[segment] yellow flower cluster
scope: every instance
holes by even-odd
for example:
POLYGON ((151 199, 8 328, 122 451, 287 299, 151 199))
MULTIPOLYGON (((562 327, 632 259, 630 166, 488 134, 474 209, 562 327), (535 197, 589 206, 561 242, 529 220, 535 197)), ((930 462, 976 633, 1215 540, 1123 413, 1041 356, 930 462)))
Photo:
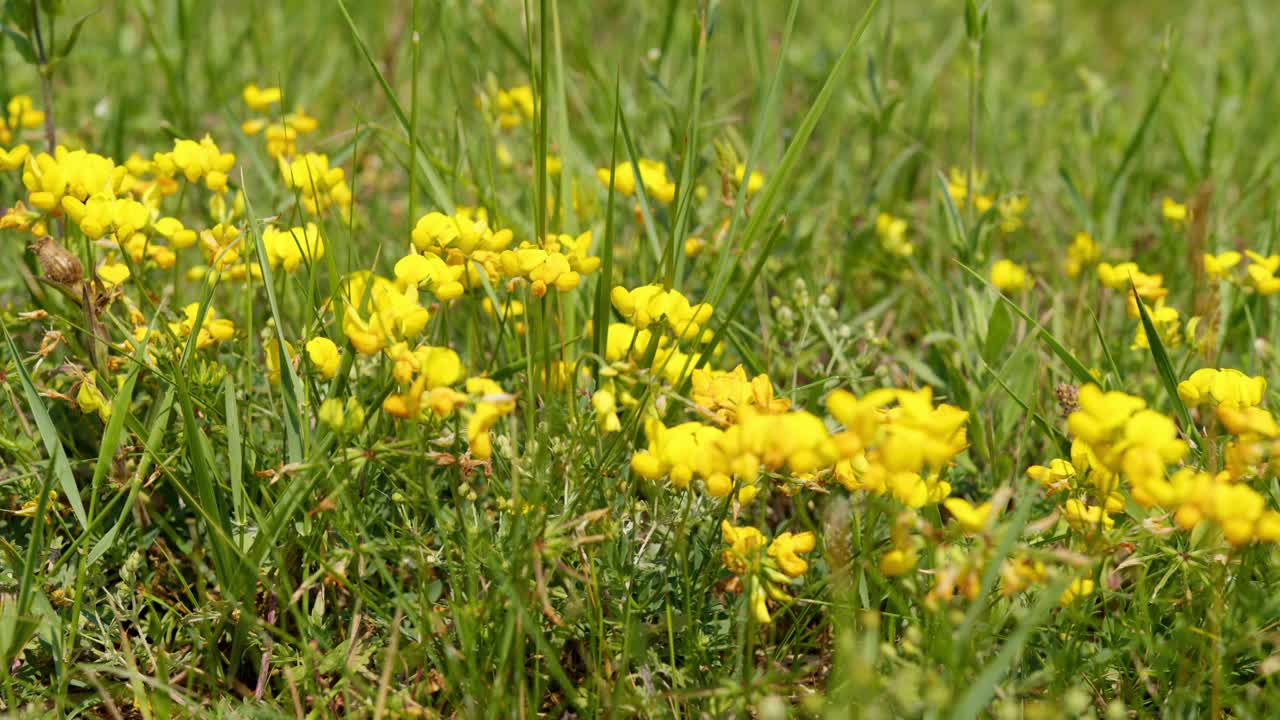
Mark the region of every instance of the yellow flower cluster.
POLYGON ((1215 255, 1207 253, 1203 255, 1203 264, 1206 275, 1213 279, 1225 280, 1254 291, 1261 295, 1270 295, 1280 292, 1280 278, 1276 278, 1276 272, 1280 270, 1280 255, 1265 256, 1248 249, 1243 255, 1236 251, 1226 251, 1215 255))
POLYGON ((70 150, 59 145, 52 156, 44 152, 26 160, 22 174, 23 182, 28 191, 28 204, 38 210, 52 212, 62 207, 63 199, 68 197, 81 202, 87 201, 94 194, 105 193, 113 197, 124 193, 131 188, 132 179, 127 168, 116 164, 109 158, 82 150, 70 150))
POLYGON ((191 303, 182 308, 182 317, 179 321, 169 323, 169 328, 180 340, 186 340, 194 331, 196 335, 196 348, 203 349, 230 340, 235 334, 235 326, 231 320, 219 317, 213 307, 208 307, 198 328, 200 303, 191 303))
MULTIPOLYGON (((314 132, 318 126, 318 121, 299 108, 293 112, 284 114, 278 121, 272 116, 258 116, 245 120, 241 125, 241 129, 246 135, 255 136, 262 133, 264 138, 268 156, 274 159, 291 158, 297 154, 297 139, 299 135, 314 132)), ((268 113, 281 102, 283 95, 281 89, 277 87, 260 88, 255 84, 248 84, 243 91, 243 98, 247 108, 256 113, 268 113)))
POLYGON ((1162 215, 1167 221, 1176 226, 1180 226, 1186 223, 1190 219, 1191 214, 1187 206, 1174 200, 1173 198, 1167 196, 1162 199, 1161 208, 1162 215))
POLYGON ((497 111, 497 118, 499 126, 504 129, 511 129, 533 119, 535 111, 535 99, 531 87, 527 85, 520 85, 505 89, 498 89, 494 99, 494 105, 497 111))
POLYGON ((877 215, 875 226, 876 233, 883 248, 891 254, 903 257, 910 257, 914 252, 914 245, 905 239, 908 228, 906 220, 894 216, 887 213, 882 212, 877 215))
POLYGON ((1233 368, 1216 369, 1204 368, 1192 373, 1190 377, 1177 386, 1178 395, 1188 407, 1202 406, 1224 407, 1239 410, 1254 407, 1261 404, 1266 388, 1266 380, 1262 377, 1251 377, 1233 368))
POLYGON ((592 274, 600 265, 600 258, 589 255, 592 242, 592 233, 588 230, 575 238, 568 235, 547 236, 540 245, 526 242, 521 243, 516 249, 503 251, 499 256, 499 263, 504 275, 510 278, 523 278, 527 280, 535 297, 543 297, 551 287, 561 292, 567 292, 577 287, 583 275, 592 274))
POLYGON ((916 391, 887 388, 873 391, 860 399, 846 391, 835 391, 827 399, 828 411, 846 428, 833 437, 844 458, 834 468, 835 478, 850 491, 861 490, 877 495, 889 494, 907 507, 916 508, 940 502, 950 495, 950 484, 940 478, 940 474, 967 445, 965 426, 969 414, 952 405, 934 405, 931 388, 926 387, 916 391))
POLYGON ((198 142, 188 139, 175 139, 173 151, 165 153, 156 153, 153 158, 153 168, 155 173, 164 177, 174 177, 180 173, 191 183, 203 180, 207 188, 217 193, 226 192, 228 185, 228 173, 235 163, 235 154, 222 152, 210 136, 207 135, 198 142))
POLYGON ((383 410, 394 416, 407 419, 418 419, 427 409, 440 416, 449 414, 457 403, 456 393, 448 389, 462 380, 466 374, 460 357, 451 348, 420 345, 412 349, 405 343, 401 342, 388 350, 387 354, 394 362, 393 376, 403 390, 387 397, 383 403, 383 410))
POLYGON ((375 355, 398 343, 412 341, 422 332, 430 318, 428 310, 420 304, 417 284, 395 281, 365 272, 359 272, 348 276, 343 282, 343 296, 346 306, 343 316, 344 332, 356 351, 367 356, 375 355))
POLYGON ((466 434, 471 454, 480 459, 489 459, 492 454, 491 430, 501 418, 514 412, 516 405, 514 396, 507 393, 492 379, 481 377, 472 377, 465 382, 465 390, 473 405, 466 424, 466 434))
MULTIPOLYGON (((45 153, 26 158, 23 164, 23 183, 28 192, 26 204, 19 202, 0 220, 0 229, 11 228, 41 236, 47 234, 50 218, 64 217, 76 226, 89 240, 112 239, 107 248, 123 252, 135 265, 149 259, 160 269, 171 268, 177 261, 175 250, 191 246, 196 240, 196 232, 187 229, 176 218, 160 216, 159 201, 163 194, 157 180, 148 181, 142 176, 157 171, 157 164, 135 157, 126 165, 119 165, 109 158, 82 150, 70 150, 59 145, 52 155, 45 153)), ((119 284, 129 273, 128 266, 108 257, 106 272, 99 274, 108 286, 119 284)))
POLYGON ((608 167, 597 169, 596 174, 599 181, 606 188, 610 187, 611 173, 613 181, 613 189, 627 197, 633 196, 637 190, 636 167, 639 171, 639 180, 648 196, 663 205, 668 205, 674 200, 676 188, 668 176, 666 168, 662 162, 640 157, 634 165, 630 162, 619 163, 612 171, 608 167))
MULTIPOLYGON (((41 127, 45 119, 44 113, 36 109, 29 95, 14 95, 7 104, 5 113, 0 119, 0 146, 8 146, 13 140, 14 134, 25 129, 33 129, 41 127)), ((19 166, 29 150, 26 145, 21 144, 13 148, 7 155, 4 147, 0 147, 0 171, 12 170, 19 166), (11 162, 12 153, 20 153, 22 156, 11 162)))
POLYGON ((610 296, 613 307, 635 328, 643 330, 660 325, 680 340, 691 341, 700 337, 703 328, 712 317, 713 309, 708 303, 691 304, 683 294, 673 289, 667 289, 656 283, 629 290, 621 286, 613 287, 610 296))
POLYGON ((1103 262, 1098 264, 1097 270, 1100 281, 1106 288, 1122 292, 1127 297, 1129 317, 1136 318, 1140 316, 1136 303, 1132 298, 1131 285, 1136 288, 1138 296, 1146 303, 1155 303, 1157 308, 1161 306, 1168 293, 1163 283, 1163 276, 1159 274, 1148 274, 1142 271, 1136 263, 1126 262, 1115 264, 1103 262))
POLYGON ((986 182, 986 173, 979 171, 973 174, 973 187, 970 189, 968 173, 953 166, 950 170, 947 180, 947 193, 957 208, 965 208, 972 189, 972 206, 981 214, 985 214, 994 207, 996 220, 1001 231, 1005 233, 1014 233, 1024 226, 1023 215, 1029 204, 1028 198, 1024 194, 1013 193, 1000 197, 982 192, 986 182))
POLYGON ((436 255, 409 254, 399 260, 394 267, 394 272, 397 282, 406 287, 414 287, 428 290, 440 300, 446 302, 461 296, 465 289, 461 281, 464 277, 465 267, 460 265, 450 265, 436 255))
MULTIPOLYGON (((1185 336, 1194 339, 1198 318, 1192 318, 1184 325, 1178 310, 1165 302, 1168 292, 1162 275, 1144 273, 1135 262, 1125 262, 1114 264, 1103 262, 1097 265, 1098 276, 1104 287, 1124 293, 1128 315, 1132 319, 1140 319, 1140 312, 1133 291, 1135 290, 1143 303, 1162 343, 1167 347, 1178 347, 1185 336)), ((1146 350, 1151 346, 1144 326, 1140 321, 1136 327, 1134 340, 1131 347, 1136 350, 1146 350)))
POLYGON ((1168 417, 1147 407, 1143 399, 1119 392, 1104 392, 1091 384, 1080 389, 1078 400, 1080 409, 1068 416, 1068 427, 1074 438, 1071 461, 1056 458, 1046 466, 1033 466, 1026 472, 1049 492, 1068 496, 1061 508, 1064 521, 1086 538, 1115 527, 1115 516, 1125 511, 1127 495, 1138 507, 1170 510, 1179 526, 1190 531, 1205 521, 1213 521, 1229 544, 1239 546, 1253 542, 1280 542, 1280 513, 1267 508, 1264 496, 1245 482, 1259 474, 1258 468, 1280 457, 1280 428, 1270 414, 1260 407, 1266 382, 1233 369, 1202 369, 1178 386, 1179 396, 1189 405, 1214 408, 1225 429, 1234 436, 1225 446, 1226 469, 1216 473, 1192 466, 1177 467, 1171 474, 1168 469, 1185 459, 1190 448, 1178 435, 1177 425, 1168 417))
POLYGON ((769 598, 786 607, 794 600, 782 589, 801 577, 809 570, 809 563, 800 556, 815 550, 817 537, 811 532, 793 533, 789 531, 778 534, 771 542, 766 542, 765 536, 758 528, 750 526, 737 526, 722 520, 721 532, 726 548, 721 555, 723 565, 741 579, 746 588, 752 614, 758 623, 767 624, 773 622, 768 607, 769 598))
POLYGON ((352 192, 345 179, 344 170, 340 167, 330 167, 328 155, 315 153, 306 153, 291 160, 283 156, 277 159, 286 188, 295 191, 299 194, 303 208, 312 215, 322 215, 331 208, 336 207, 344 221, 349 220, 352 201, 352 192))
POLYGON ((695 369, 692 374, 691 398, 698 407, 699 412, 725 426, 737 422, 740 410, 750 410, 766 414, 778 414, 788 411, 790 404, 786 399, 775 398, 773 384, 766 374, 760 374, 748 380, 744 367, 739 365, 729 372, 705 368, 695 369))
POLYGON ((468 286, 477 287, 480 283, 475 264, 481 265, 491 281, 495 281, 501 276, 500 254, 510 246, 515 236, 510 229, 495 229, 490 225, 487 211, 483 208, 458 207, 453 215, 432 211, 420 218, 411 233, 413 246, 421 254, 437 256, 451 266, 462 267, 468 286))
POLYGON ((1068 248, 1067 256, 1064 267, 1069 277, 1077 277, 1087 268, 1095 264, 1101 255, 1100 250, 1096 242, 1088 232, 1080 232, 1075 235, 1071 244, 1068 248))
POLYGON ((270 225, 262 231, 262 239, 267 255, 269 263, 273 269, 281 269, 289 273, 295 272, 299 267, 313 263, 322 258, 325 252, 324 243, 317 225, 313 223, 308 223, 303 227, 295 227, 285 230, 270 225))
POLYGON ((991 284, 1002 292, 1017 292, 1028 289, 1033 285, 1033 279, 1024 267, 1006 259, 1002 259, 993 264, 990 275, 991 284))

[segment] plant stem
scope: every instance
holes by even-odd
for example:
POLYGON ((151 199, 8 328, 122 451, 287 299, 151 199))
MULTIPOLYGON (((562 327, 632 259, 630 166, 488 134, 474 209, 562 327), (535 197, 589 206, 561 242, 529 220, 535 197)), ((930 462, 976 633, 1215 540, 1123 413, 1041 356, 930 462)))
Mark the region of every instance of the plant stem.
POLYGON ((40 27, 39 16, 39 5, 36 0, 32 0, 33 25, 34 43, 37 57, 44 111, 44 120, 47 151, 52 154, 56 145, 56 132, 54 118, 52 75, 40 27))
POLYGON ((974 201, 977 158, 978 98, 979 70, 979 65, 981 53, 981 41, 979 37, 970 41, 969 96, 968 139, 969 146, 968 150, 969 160, 967 172, 965 200, 966 210, 966 220, 970 228, 974 227, 975 219, 974 215, 976 206, 974 201))

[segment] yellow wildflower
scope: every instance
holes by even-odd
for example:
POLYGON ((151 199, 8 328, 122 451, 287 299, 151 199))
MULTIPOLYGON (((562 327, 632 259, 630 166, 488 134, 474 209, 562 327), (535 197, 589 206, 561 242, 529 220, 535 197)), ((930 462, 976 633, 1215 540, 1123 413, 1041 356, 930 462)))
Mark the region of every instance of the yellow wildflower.
POLYGON ((1030 288, 1033 283, 1030 276, 1024 267, 1006 259, 996 261, 991 270, 990 279, 993 285, 1002 292, 1016 292, 1030 288))
POLYGON ((1179 225, 1185 222, 1189 218, 1190 214, 1187 206, 1176 201, 1172 198, 1167 196, 1162 199, 1161 209, 1163 217, 1174 225, 1179 225))
POLYGON ((326 337, 317 336, 307 342, 306 348, 310 361, 324 379, 332 379, 338 371, 341 358, 341 354, 336 344, 326 337))
POLYGON ((1180 383, 1177 388, 1179 397, 1189 406, 1208 405, 1239 409, 1255 406, 1261 404, 1266 388, 1266 379, 1260 376, 1252 378, 1233 368, 1216 369, 1203 368, 1194 372, 1187 380, 1180 383))
POLYGON ((1097 244, 1088 232, 1078 232, 1069 247, 1065 268, 1070 277, 1077 277, 1085 268, 1094 264, 1100 256, 1100 251, 1097 244))
POLYGON ((951 514, 954 520, 965 533, 976 533, 981 532, 985 529, 991 513, 991 503, 987 502, 979 505, 974 505, 968 501, 960 498, 949 498, 943 501, 943 505, 951 514))

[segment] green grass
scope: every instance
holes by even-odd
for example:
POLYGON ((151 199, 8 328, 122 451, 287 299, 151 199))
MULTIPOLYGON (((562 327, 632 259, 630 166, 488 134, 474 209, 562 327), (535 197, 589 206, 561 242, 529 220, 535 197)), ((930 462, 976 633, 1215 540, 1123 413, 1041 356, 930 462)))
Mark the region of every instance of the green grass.
MULTIPOLYGON (((1199 368, 1235 368, 1277 386, 1275 296, 1205 276, 1201 254, 1250 249, 1267 257, 1277 247, 1276 20, 1268 2, 834 0, 830 2, 449 2, 1 1, 0 100, 25 95, 52 121, 13 131, 36 155, 55 140, 125 162, 207 134, 237 158, 228 183, 244 195, 236 252, 261 278, 200 280, 187 271, 210 262, 197 247, 178 250, 172 270, 141 257, 116 295, 49 282, 22 229, 0 229, 0 562, 0 708, 17 717, 1271 717, 1280 703, 1280 561, 1274 543, 1228 544, 1216 521, 1181 531, 1167 509, 1141 506, 1126 468, 1113 529, 1070 527, 1060 496, 1027 479, 1026 468, 1073 456, 1067 396, 1087 383, 1141 397, 1193 445, 1179 464, 1213 473, 1230 465, 1228 418, 1183 403, 1177 386, 1199 368), (731 369, 767 375, 774 395, 840 429, 824 402, 835 389, 923 388, 967 413, 965 449, 939 469, 953 496, 999 506, 986 528, 963 534, 954 511, 841 487, 827 462, 811 477, 779 465, 735 483, 761 491, 749 504, 641 477, 629 460, 650 446, 645 420, 709 422, 680 366, 731 369), (404 421, 383 408, 406 391, 389 354, 359 355, 348 314, 364 315, 377 292, 349 298, 343 278, 363 270, 391 278, 420 216, 479 206, 516 241, 591 231, 598 264, 567 292, 476 271, 458 300, 419 291, 431 319, 408 343, 453 348, 469 376, 495 380, 516 406, 492 423, 493 458, 480 458, 467 421, 494 397, 472 391, 453 413, 404 421), (716 308, 687 358, 635 339, 627 362, 610 362, 609 324, 625 321, 609 290, 655 283, 716 308), (748 599, 761 574, 738 579, 722 562, 722 519, 765 534, 815 532, 809 568, 761 623, 748 599), (242 132, 241 121, 301 108, 319 122, 296 143, 344 170, 353 210, 311 213, 303 202, 324 177, 288 189, 261 136, 242 132), (1161 275, 1180 331, 1162 335, 1157 301, 1126 309, 1142 283, 1104 289, 1092 266, 1073 278, 1063 265, 1079 231, 1096 239, 1102 260, 1161 275), (326 254, 286 271, 266 230, 316 223, 326 254), (665 163, 673 195, 606 187, 596 169, 638 172, 649 158, 665 163), (879 564, 908 518, 920 567, 893 578, 879 564), (534 105, 509 128, 497 123, 494 90, 529 85, 534 105), (232 338, 204 347, 178 324, 192 303, 198 319, 232 320, 232 338), (906 220, 911 256, 890 253, 875 230, 880 212, 906 220), (353 397, 365 420, 339 430, 319 419, 323 402, 353 397), (1030 288, 997 290, 989 270, 1001 258, 1026 266, 1030 288), (335 378, 318 374, 306 344, 323 336, 342 351, 335 378), (283 103, 253 114, 240 95, 249 82, 282 88, 283 103), (1045 575, 1018 591, 1003 572, 1015 558, 1043 562, 1045 575), (603 433, 592 398, 611 388, 619 399, 619 430, 603 433), (982 180, 993 207, 956 193, 957 179, 982 180), (766 179, 755 193, 732 178, 739 162, 766 179), (107 411, 78 401, 90 370, 107 411), (1161 217, 1165 196, 1191 208, 1186 223, 1161 217), (1063 590, 1087 577, 1097 589, 1064 605, 1063 590), (1028 201, 1014 228, 1001 202, 1021 195, 1028 201), (513 300, 524 312, 508 318, 485 311, 513 300), (1195 316, 1202 342, 1187 341, 1184 322, 1195 316)), ((159 211, 198 231, 216 225, 207 187, 180 177, 159 211)), ((46 218, 48 231, 89 270, 119 253, 66 218, 46 218)), ((1280 490, 1268 439, 1245 483, 1276 509, 1280 490)), ((18 170, 0 173, 0 212, 31 200, 18 170)))

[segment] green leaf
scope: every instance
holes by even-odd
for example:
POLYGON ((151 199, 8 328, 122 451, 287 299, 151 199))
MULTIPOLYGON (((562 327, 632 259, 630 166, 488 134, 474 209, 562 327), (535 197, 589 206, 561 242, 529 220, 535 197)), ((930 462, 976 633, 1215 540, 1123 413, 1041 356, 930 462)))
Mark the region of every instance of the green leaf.
MULTIPOLYGON (((656 225, 649 202, 647 191, 643 182, 635 182, 635 196, 639 206, 645 232, 654 259, 660 263, 663 258, 662 246, 656 234, 656 225)), ((634 178, 641 178, 639 164, 639 156, 629 130, 625 113, 618 112, 619 125, 627 154, 634 178)))
POLYGON ((229 372, 224 378, 223 388, 225 405, 228 459, 232 497, 233 516, 240 520, 244 519, 243 453, 243 442, 236 398, 236 387, 229 372))
POLYGON ((939 171, 936 178, 940 188, 948 221, 949 235, 953 246, 966 254, 966 260, 969 260, 968 245, 966 241, 967 234, 963 220, 951 196, 947 179, 943 173, 939 171))
POLYGON ((90 552, 86 561, 86 566, 91 566, 105 554, 112 546, 114 539, 132 514, 134 502, 141 489, 143 479, 150 470, 151 465, 154 461, 155 451, 164 435, 169 429, 169 422, 177 390, 171 387, 157 407, 153 409, 154 416, 144 439, 139 434, 145 453, 134 472, 129 495, 115 524, 99 539, 90 552))
POLYGON ((1008 309, 1008 302, 1001 298, 996 301, 989 319, 987 335, 984 343, 982 357, 988 364, 995 364, 996 359, 1008 341, 1013 329, 1012 318, 1008 309))
POLYGON ((38 432, 49 456, 53 460, 55 476, 75 515, 82 528, 88 529, 87 515, 71 468, 55 426, 41 397, 28 371, 22 361, 20 353, 5 324, 0 319, 0 326, 10 353, 13 358, 29 407, 36 422, 38 432))
POLYGON ((38 64, 38 59, 31 42, 27 37, 6 26, 0 26, 0 30, 12 41, 15 47, 24 60, 30 64, 38 64))
POLYGON ((109 470, 120 444, 138 376, 143 368, 151 333, 154 329, 157 313, 153 318, 146 337, 135 350, 132 369, 113 399, 111 414, 102 438, 91 484, 91 507, 96 507, 97 491, 109 470))
POLYGON ((1097 384, 1098 380, 1086 366, 1046 329, 1039 325, 1032 316, 998 290, 982 275, 956 259, 955 262, 981 282, 999 294, 1015 312, 1034 327, 1039 337, 1068 367, 1077 381, 1083 384, 1097 384))
POLYGON ((71 31, 62 47, 58 52, 55 57, 60 58, 65 58, 72 52, 78 40, 84 24, 87 20, 98 12, 98 9, 81 17, 74 23, 71 31))
POLYGON ((16 603, 10 601, 0 602, 0 658, 7 666, 35 636, 40 626, 39 617, 26 615, 19 610, 16 603))
MULTIPOLYGON (((34 29, 35 23, 34 5, 27 0, 10 0, 5 7, 5 17, 24 33, 29 33, 34 29)), ((14 34, 12 30, 5 28, 7 33, 14 34)))
POLYGON ((286 329, 275 293, 273 274, 256 216, 246 196, 245 203, 249 229, 254 241, 270 312, 275 324, 275 341, 278 345, 281 382, 284 404, 286 455, 289 463, 301 463, 304 458, 302 436, 303 428, 300 399, 302 384, 294 369, 288 344, 285 339, 286 329))
POLYGON ((1110 196, 1129 169, 1130 165, 1141 148, 1169 82, 1171 75, 1169 68, 1165 67, 1162 72, 1159 84, 1149 100, 1139 124, 1126 146, 1120 163, 1113 172, 1108 181, 1104 191, 1098 198, 1110 196))
POLYGON ((1131 290, 1138 307, 1144 331, 1146 335, 1151 354, 1163 386, 1183 427, 1183 431, 1191 442, 1193 452, 1198 457, 1200 452, 1199 433, 1187 408, 1177 392, 1178 379, 1150 315, 1131 280, 1131 290))
POLYGON ((966 34, 971 41, 977 41, 981 36, 982 24, 976 0, 966 0, 965 7, 965 22, 966 34))

